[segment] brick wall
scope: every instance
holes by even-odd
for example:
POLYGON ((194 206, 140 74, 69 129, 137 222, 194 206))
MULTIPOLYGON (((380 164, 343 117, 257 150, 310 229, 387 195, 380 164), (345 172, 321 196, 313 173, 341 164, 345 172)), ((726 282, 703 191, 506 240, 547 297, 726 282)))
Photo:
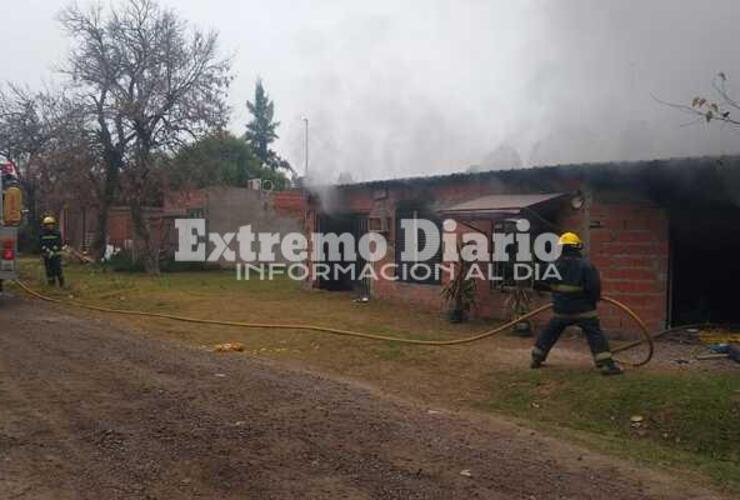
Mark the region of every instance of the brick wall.
POLYGON ((305 215, 306 209, 306 201, 304 192, 301 190, 295 189, 293 190, 288 190, 272 193, 272 199, 273 207, 276 213, 282 216, 292 217, 298 220, 302 221, 305 215))
POLYGON ((130 246, 134 238, 133 225, 129 209, 125 207, 114 207, 109 211, 108 218, 108 225, 107 230, 109 243, 115 247, 123 248, 130 246))
MULTIPOLYGON (((499 181, 476 182, 463 177, 455 181, 437 184, 429 184, 409 182, 405 184, 379 187, 349 186, 332 192, 332 210, 340 210, 344 213, 353 213, 385 216, 392 218, 387 237, 389 245, 387 258, 376 264, 376 272, 382 265, 395 262, 395 214, 397 206, 400 202, 411 200, 429 200, 432 206, 444 206, 491 194, 506 194, 527 192, 526 186, 499 181)), ((446 281, 443 274, 443 283, 434 285, 409 283, 380 279, 371 283, 371 294, 380 299, 404 302, 413 306, 437 312, 445 312, 447 307, 440 292, 446 281)), ((478 284, 477 291, 478 307, 471 314, 481 317, 503 319, 509 319, 510 313, 506 300, 509 294, 497 288, 492 289, 488 281, 481 280, 478 284)), ((572 191, 578 185, 568 178, 567 185, 556 182, 548 186, 551 192, 572 191)), ((549 293, 535 293, 533 307, 549 302, 549 293)), ((475 222, 476 227, 490 235, 491 222, 475 222)), ((320 197, 313 201, 311 213, 322 210, 323 206, 320 197)), ((458 224, 458 232, 471 231, 462 224, 458 224)), ((543 192, 543 187, 537 187, 537 192, 543 192)), ((313 229, 313 225, 309 224, 309 232, 313 229)))
MULTIPOLYGON (((669 245, 668 218, 666 211, 644 199, 621 200, 613 193, 596 194, 590 210, 590 244, 589 253, 592 261, 600 270, 603 286, 603 294, 608 295, 628 305, 654 330, 664 328, 667 315, 667 282, 669 245)), ((629 331, 634 328, 630 319, 613 307, 604 305, 600 311, 604 327, 629 331)))
MULTIPOLYGON (((618 191, 593 190, 584 182, 568 178, 539 182, 538 192, 571 192, 582 188, 587 195, 586 206, 580 210, 574 210, 566 206, 558 213, 556 224, 563 231, 575 231, 585 239, 587 253, 602 275, 603 293, 623 302, 633 308, 647 323, 652 330, 664 327, 666 316, 668 249, 668 218, 664 210, 644 198, 626 190, 618 191)), ((451 204, 489 194, 505 194, 528 192, 522 186, 500 182, 480 182, 463 179, 457 181, 419 187, 412 184, 384 187, 349 187, 343 189, 339 201, 334 202, 348 212, 369 214, 380 213, 395 217, 396 206, 400 201, 410 199, 428 199, 440 204, 451 204)), ((440 285, 411 284, 381 279, 372 283, 371 293, 377 298, 400 301, 432 311, 443 312, 445 308, 440 285)), ((478 307, 476 314, 482 317, 508 319, 510 313, 506 304, 507 293, 491 287, 488 281, 478 283, 478 307)), ((605 328, 615 330, 634 331, 631 320, 609 305, 599 308, 605 328)), ((387 235, 389 242, 389 257, 377 266, 394 261, 394 223, 387 235)), ((550 301, 548 293, 534 292, 532 308, 550 301)), ((547 320, 546 314, 537 323, 547 320)), ((314 209, 321 211, 316 203, 314 209)))
MULTIPOLYGON (((109 212, 108 219, 108 244, 118 248, 122 248, 131 249, 133 245, 137 249, 143 243, 139 241, 135 235, 134 226, 129 207, 112 207, 109 212)), ((150 236, 154 245, 158 246, 161 236, 162 225, 161 223, 162 209, 158 207, 143 207, 144 216, 148 221, 150 236)))
POLYGON ((207 202, 207 189, 191 189, 187 190, 169 191, 165 193, 164 200, 163 209, 166 214, 173 215, 185 215, 189 209, 205 209, 207 202))
MULTIPOLYGON (((178 235, 174 225, 174 217, 185 216, 189 209, 203 209, 207 232, 223 234, 236 231, 242 226, 250 225, 253 232, 276 232, 283 235, 292 232, 302 232, 304 223, 303 196, 300 191, 290 191, 286 194, 263 192, 254 189, 230 186, 213 186, 202 189, 168 192, 165 198, 164 211, 168 216, 163 232, 166 236, 166 252, 173 255, 178 245, 178 235), (279 208, 274 202, 279 199, 279 208)), ((233 267, 233 263, 222 257, 217 264, 223 267, 233 267)), ((206 253, 212 252, 213 244, 208 242, 206 253)), ((236 250, 236 245, 232 245, 232 249, 236 250)))

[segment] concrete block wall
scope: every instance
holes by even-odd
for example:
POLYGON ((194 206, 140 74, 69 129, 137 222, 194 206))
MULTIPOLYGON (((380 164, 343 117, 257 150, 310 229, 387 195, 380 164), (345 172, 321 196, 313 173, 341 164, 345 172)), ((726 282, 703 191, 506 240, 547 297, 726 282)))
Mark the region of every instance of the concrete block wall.
MULTIPOLYGON (((242 226, 251 224, 253 232, 269 232, 284 235, 290 232, 302 232, 304 228, 304 213, 294 201, 304 199, 295 195, 283 198, 283 205, 288 205, 285 210, 276 209, 274 205, 274 195, 247 188, 228 186, 214 186, 201 189, 168 193, 165 199, 164 212, 170 217, 167 222, 168 226, 164 232, 169 236, 168 251, 173 253, 177 245, 177 232, 174 228, 172 217, 186 216, 189 209, 202 209, 206 221, 206 231, 222 234, 236 231, 242 226)), ((218 263, 221 267, 233 267, 234 263, 229 262, 222 258, 218 263)), ((212 250, 213 246, 209 242, 207 252, 212 250)), ((236 250, 235 243, 231 248, 236 250)), ((279 251, 276 256, 280 257, 279 251)))
MULTIPOLYGON (((302 216, 297 216, 277 213, 274 209, 272 195, 247 188, 229 187, 212 187, 206 189, 206 197, 205 214, 207 222, 207 231, 223 234, 237 231, 240 226, 251 225, 253 233, 263 232, 278 233, 282 235, 292 232, 303 232, 303 223, 302 216)), ((221 258, 220 265, 226 267, 230 267, 234 265, 221 258)), ((275 252, 280 262, 280 252, 275 252)))
POLYGON ((170 191, 165 194, 164 198, 163 211, 169 215, 180 215, 185 216, 188 209, 204 209, 207 202, 207 189, 193 189, 189 190, 170 191))

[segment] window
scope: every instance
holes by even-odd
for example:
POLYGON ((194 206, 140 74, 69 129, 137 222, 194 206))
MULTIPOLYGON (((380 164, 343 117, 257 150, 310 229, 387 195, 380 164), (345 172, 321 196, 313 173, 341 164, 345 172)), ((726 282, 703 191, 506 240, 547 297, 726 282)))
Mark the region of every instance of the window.
POLYGON ((386 233, 388 232, 388 220, 386 217, 378 216, 369 216, 367 219, 367 230, 371 232, 386 233))
POLYGON ((428 214, 415 210, 397 211, 395 233, 395 246, 397 270, 397 278, 402 282, 422 284, 440 284, 441 273, 438 268, 442 261, 441 224, 437 218, 428 214), (419 249, 425 249, 427 244, 438 250, 431 258, 425 260, 403 261, 401 257, 407 246, 406 233, 401 226, 401 221, 405 219, 419 220, 423 219, 431 221, 436 227, 438 231, 428 233, 420 228, 417 229, 417 240, 419 249), (427 241, 427 237, 435 239, 427 241))
MULTIPOLYGON (((494 248, 491 242, 491 257, 493 269, 493 276, 496 278, 490 280, 490 285, 491 289, 498 289, 515 285, 514 274, 514 263, 517 251, 517 244, 515 243, 508 245, 506 253, 508 256, 508 261, 504 262, 494 260, 493 254, 494 248)), ((506 235, 515 233, 515 220, 508 219, 495 222, 493 225, 493 233, 502 234, 506 235)), ((493 235, 488 240, 492 242, 493 235)))
MULTIPOLYGON (((516 268, 517 261, 516 259, 519 249, 516 237, 513 243, 509 244, 505 250, 509 260, 502 262, 493 260, 493 253, 494 249, 492 243, 491 250, 491 255, 493 271, 493 275, 497 279, 490 279, 490 285, 491 289, 498 289, 516 286, 530 288, 534 287, 534 271, 528 278, 522 266, 532 266, 540 263, 534 254, 532 257, 533 261, 520 263, 520 270, 517 277, 516 268)), ((510 235, 517 235, 516 224, 518 219, 514 218, 495 221, 493 228, 493 232, 499 234, 510 235)), ((537 236, 542 232, 542 228, 530 220, 531 225, 530 236, 530 244, 533 244, 537 236)))

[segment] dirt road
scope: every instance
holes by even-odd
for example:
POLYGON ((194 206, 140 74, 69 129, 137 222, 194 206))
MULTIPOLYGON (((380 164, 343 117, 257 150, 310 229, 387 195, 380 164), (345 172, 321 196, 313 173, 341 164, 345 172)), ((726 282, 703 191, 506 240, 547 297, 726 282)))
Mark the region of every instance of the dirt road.
POLYGON ((717 497, 710 491, 678 484, 672 476, 647 471, 549 439, 509 423, 473 415, 436 412, 412 403, 396 401, 361 386, 260 361, 238 354, 216 354, 156 339, 114 326, 103 319, 75 319, 54 307, 15 298, 0 305, 0 498, 474 498, 572 498, 717 497))

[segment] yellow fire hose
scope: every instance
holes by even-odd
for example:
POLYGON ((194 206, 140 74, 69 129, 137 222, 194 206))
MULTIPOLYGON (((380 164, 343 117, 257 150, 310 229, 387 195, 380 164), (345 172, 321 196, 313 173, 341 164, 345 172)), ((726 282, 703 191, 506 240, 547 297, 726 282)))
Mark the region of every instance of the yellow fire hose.
MULTIPOLYGON (((408 344, 434 346, 447 346, 471 343, 502 333, 520 322, 534 317, 552 308, 551 304, 544 305, 516 319, 480 334, 460 339, 436 340, 421 340, 405 338, 400 338, 306 324, 254 323, 196 318, 162 313, 118 309, 92 305, 70 300, 64 300, 47 296, 32 289, 20 280, 14 282, 27 293, 32 296, 47 302, 69 305, 94 311, 126 315, 158 318, 184 322, 258 329, 279 329, 313 331, 380 341, 387 341, 408 344)), ((613 353, 623 352, 645 343, 647 344, 647 354, 639 363, 616 359, 619 363, 635 367, 645 365, 652 359, 654 351, 654 343, 646 325, 639 316, 626 305, 609 297, 603 297, 602 300, 620 309, 633 319, 639 327, 642 339, 612 349, 613 353)))

